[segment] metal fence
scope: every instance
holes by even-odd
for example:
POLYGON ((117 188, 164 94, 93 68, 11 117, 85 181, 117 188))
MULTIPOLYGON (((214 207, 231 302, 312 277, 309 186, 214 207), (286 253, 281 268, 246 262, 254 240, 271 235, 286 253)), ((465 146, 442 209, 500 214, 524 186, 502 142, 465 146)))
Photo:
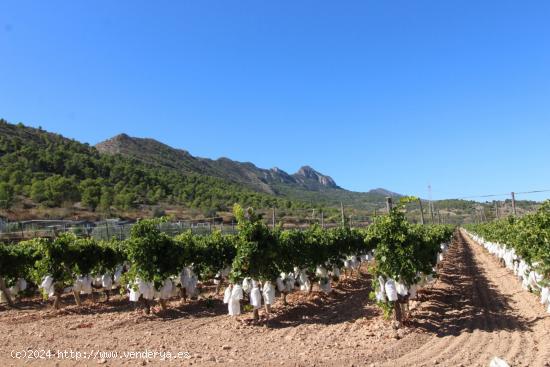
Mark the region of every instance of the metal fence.
MULTIPOLYGON (((91 237, 100 240, 109 240, 114 238, 119 240, 123 240, 129 238, 132 226, 136 223, 110 221, 96 222, 48 221, 4 222, 0 222, 0 241, 18 241, 41 237, 52 238, 57 236, 62 233, 69 232, 73 233, 79 237, 91 237)), ((235 233, 236 229, 234 224, 225 224, 220 221, 210 221, 206 222, 196 221, 179 221, 175 222, 165 222, 159 224, 160 230, 171 236, 174 236, 190 230, 193 234, 208 234, 214 231, 220 231, 225 234, 231 233, 235 233)))
MULTIPOLYGON (((171 236, 175 236, 190 230, 194 234, 200 234, 205 235, 217 230, 221 231, 223 233, 235 233, 235 225, 214 224, 209 222, 200 223, 184 222, 164 222, 159 225, 161 231, 171 236)), ((105 224, 94 227, 88 235, 89 236, 101 240, 106 240, 114 238, 121 240, 129 238, 133 224, 125 224, 121 225, 111 224, 105 224)))

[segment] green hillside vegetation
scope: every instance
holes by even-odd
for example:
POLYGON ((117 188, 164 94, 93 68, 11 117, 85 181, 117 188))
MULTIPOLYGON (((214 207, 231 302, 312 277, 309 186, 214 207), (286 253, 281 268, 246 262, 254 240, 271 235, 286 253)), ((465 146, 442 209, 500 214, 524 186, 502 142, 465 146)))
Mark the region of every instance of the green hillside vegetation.
POLYGON ((331 177, 325 175, 308 166, 301 167, 296 173, 290 174, 278 168, 262 169, 249 162, 240 162, 225 158, 214 160, 206 158, 196 157, 184 150, 174 148, 153 139, 131 137, 125 134, 121 134, 95 145, 99 151, 106 154, 118 154, 157 166, 173 169, 188 173, 196 173, 224 179, 256 191, 287 198, 293 200, 314 203, 320 205, 336 207, 342 203, 346 206, 352 207, 357 209, 370 210, 384 205, 386 195, 398 199, 401 195, 382 189, 372 190, 366 193, 349 191, 338 186, 331 177))
POLYGON ((97 148, 38 129, 27 127, 22 124, 14 125, 0 119, 0 205, 4 208, 9 208, 22 198, 28 198, 37 204, 48 207, 55 207, 78 202, 83 206, 91 210, 108 210, 113 207, 122 210, 133 208, 143 204, 154 204, 165 203, 209 210, 228 210, 234 203, 261 208, 307 208, 311 205, 266 194, 217 178, 190 172, 185 172, 141 161, 120 155, 99 154, 97 148))
MULTIPOLYGON (((77 216, 84 213, 120 215, 131 212, 133 217, 149 216, 157 210, 162 215, 165 209, 170 209, 188 218, 229 214, 231 208, 235 203, 256 208, 270 217, 271 208, 276 208, 278 218, 293 223, 316 220, 308 209, 322 210, 326 220, 340 223, 340 202, 346 207, 346 217, 351 216, 362 222, 385 210, 385 197, 390 196, 396 199, 402 196, 381 188, 364 192, 353 192, 339 187, 331 177, 322 174, 307 165, 291 175, 277 168, 262 169, 249 162, 239 162, 224 158, 215 160, 193 156, 185 150, 176 149, 152 139, 135 138, 122 134, 98 144, 94 147, 41 129, 11 124, 0 118, 0 209, 14 209, 18 218, 54 218, 77 216), (28 209, 37 210, 36 214, 30 215, 28 209)), ((440 222, 458 224, 496 218, 495 202, 482 203, 468 200, 450 199, 433 202, 434 214, 430 215, 428 202, 423 200, 425 223, 440 222)), ((418 203, 411 203, 407 205, 408 219, 419 224, 421 216, 418 203)), ((518 215, 535 210, 539 203, 517 200, 518 215)), ((499 217, 509 216, 512 212, 510 199, 498 203, 499 217)))

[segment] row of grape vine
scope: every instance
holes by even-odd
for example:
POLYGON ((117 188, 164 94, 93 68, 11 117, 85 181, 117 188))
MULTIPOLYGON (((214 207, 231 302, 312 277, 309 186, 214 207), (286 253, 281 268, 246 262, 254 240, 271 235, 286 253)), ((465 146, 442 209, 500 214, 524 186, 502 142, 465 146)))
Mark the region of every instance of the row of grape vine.
POLYGON ((474 240, 484 246, 489 252, 495 256, 509 269, 517 276, 524 289, 540 295, 540 303, 547 307, 550 314, 550 201, 546 201, 536 212, 525 215, 519 218, 512 216, 499 220, 485 223, 473 224, 464 226, 468 233, 474 240))
POLYGON ((281 293, 284 302, 287 294, 297 289, 310 292, 316 283, 321 291, 331 292, 331 281, 339 279, 341 270, 356 270, 361 263, 367 262, 373 278, 373 299, 388 312, 401 312, 399 305, 414 297, 417 289, 432 278, 452 235, 453 227, 440 225, 426 226, 410 224, 405 220, 404 205, 398 205, 388 214, 377 217, 373 224, 365 229, 353 229, 345 226, 328 230, 315 225, 305 230, 285 230, 279 226, 271 228, 252 210, 235 206, 234 213, 238 223, 236 235, 226 235, 216 232, 209 235, 193 235, 190 231, 171 238, 160 230, 161 219, 142 220, 133 226, 130 238, 126 240, 99 241, 89 238, 78 238, 70 234, 63 234, 54 239, 39 238, 10 245, 0 245, 0 289, 9 303, 14 303, 11 298, 37 288, 47 297, 53 298, 53 306, 59 308, 62 293, 71 292, 80 306, 80 294, 91 294, 94 288, 102 289, 107 295, 116 289, 134 301, 158 299, 162 308, 166 308, 166 300, 179 295, 184 298, 196 296, 204 282, 212 280, 219 284, 225 280, 229 285, 224 294, 231 314, 239 314, 241 309, 235 310, 235 300, 240 301, 247 292, 256 310, 262 302, 258 300, 260 288, 265 304, 271 305, 276 292, 281 293))

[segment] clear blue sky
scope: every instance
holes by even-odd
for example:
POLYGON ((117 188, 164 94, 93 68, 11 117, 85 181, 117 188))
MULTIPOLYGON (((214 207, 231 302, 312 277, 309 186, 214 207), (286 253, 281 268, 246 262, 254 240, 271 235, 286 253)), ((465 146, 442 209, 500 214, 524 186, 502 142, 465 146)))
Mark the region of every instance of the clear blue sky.
POLYGON ((428 182, 433 186, 434 199, 550 188, 550 1, 198 1, 45 1, 3 0, 0 5, 0 117, 53 131, 92 144, 122 132, 141 137, 151 137, 196 155, 215 158, 225 156, 267 168, 277 166, 292 173, 305 163, 331 176, 343 187, 361 192, 380 186, 397 192, 427 197, 428 182))

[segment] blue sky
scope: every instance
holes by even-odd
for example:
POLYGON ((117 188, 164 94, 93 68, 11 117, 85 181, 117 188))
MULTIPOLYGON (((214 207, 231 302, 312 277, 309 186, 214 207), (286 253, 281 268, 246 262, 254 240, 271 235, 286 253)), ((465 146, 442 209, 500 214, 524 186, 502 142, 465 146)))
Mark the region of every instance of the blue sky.
MULTIPOLYGON (((53 131, 93 144, 119 133, 156 139, 196 155, 215 158, 225 156, 267 168, 277 166, 292 173, 306 163, 331 176, 344 188, 362 192, 377 187, 427 197, 427 184, 432 184, 434 199, 550 188, 550 1, 190 1, 45 1, 5 0, 0 3, 0 117, 53 131)), ((538 199, 550 196, 543 194, 523 197, 538 199)))

